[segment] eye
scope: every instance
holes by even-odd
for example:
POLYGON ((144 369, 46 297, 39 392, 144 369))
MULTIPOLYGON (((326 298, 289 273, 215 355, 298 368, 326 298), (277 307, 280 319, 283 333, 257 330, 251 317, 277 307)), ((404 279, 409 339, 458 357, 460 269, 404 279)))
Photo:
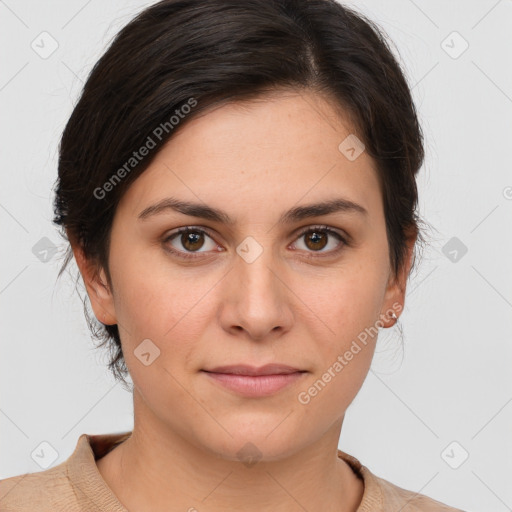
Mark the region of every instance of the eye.
POLYGON ((314 226, 302 231, 299 235, 298 240, 304 238, 304 242, 293 249, 307 250, 306 251, 314 253, 322 253, 336 254, 347 244, 347 240, 338 232, 326 226, 314 226), (337 239, 337 243, 332 241, 332 238, 337 239))
MULTIPOLYGON (((212 237, 206 230, 192 226, 180 228, 166 237, 163 241, 166 246, 166 250, 181 258, 188 259, 199 257, 194 254, 200 254, 204 252, 213 251, 221 252, 212 237)), ((344 248, 348 243, 345 237, 338 232, 327 226, 312 226, 302 231, 298 236, 298 241, 305 236, 305 241, 297 247, 292 245, 293 250, 300 249, 310 253, 307 257, 315 257, 317 252, 319 256, 327 253, 330 255, 336 254, 344 248), (332 243, 332 238, 337 239, 337 243, 332 243), (324 250, 327 246, 328 250, 324 250)))
POLYGON ((164 239, 164 241, 169 251, 183 258, 195 258, 194 253, 199 253, 214 250, 217 246, 210 235, 203 229, 192 227, 194 226, 190 226, 179 229, 164 239), (201 251, 199 250, 205 247, 205 251, 201 251))

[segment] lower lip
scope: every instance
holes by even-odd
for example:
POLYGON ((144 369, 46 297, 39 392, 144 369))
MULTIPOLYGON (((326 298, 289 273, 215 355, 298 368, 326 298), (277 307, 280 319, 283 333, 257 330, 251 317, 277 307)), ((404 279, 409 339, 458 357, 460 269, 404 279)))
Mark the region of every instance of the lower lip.
POLYGON ((254 376, 245 375, 203 372, 208 376, 225 387, 239 394, 251 397, 259 397, 271 395, 281 390, 295 382, 302 377, 305 372, 297 372, 286 374, 281 374, 254 376))

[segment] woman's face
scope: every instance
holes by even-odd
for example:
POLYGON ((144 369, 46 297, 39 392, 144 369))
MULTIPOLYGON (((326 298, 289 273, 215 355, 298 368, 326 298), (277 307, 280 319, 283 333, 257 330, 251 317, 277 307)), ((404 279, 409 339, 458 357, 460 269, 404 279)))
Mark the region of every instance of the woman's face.
POLYGON ((150 166, 129 188, 118 206, 112 227, 109 260, 114 294, 87 285, 94 310, 100 321, 119 324, 124 354, 139 405, 136 409, 136 425, 172 432, 200 448, 234 460, 253 450, 266 460, 287 456, 320 440, 342 422, 345 411, 358 392, 368 372, 374 350, 377 328, 393 323, 383 315, 400 311, 403 297, 399 284, 392 284, 382 198, 372 161, 366 152, 344 140, 352 133, 324 99, 312 93, 282 94, 256 102, 224 105, 192 120, 167 143, 150 166), (207 372, 223 366, 246 365, 257 369, 268 364, 286 365, 302 372, 278 377, 230 376, 225 368, 215 375, 207 372), (304 207, 346 200, 359 206, 328 212, 304 207), (171 200, 182 207, 150 208, 171 200), (177 233, 177 229, 189 227, 189 234, 177 233))

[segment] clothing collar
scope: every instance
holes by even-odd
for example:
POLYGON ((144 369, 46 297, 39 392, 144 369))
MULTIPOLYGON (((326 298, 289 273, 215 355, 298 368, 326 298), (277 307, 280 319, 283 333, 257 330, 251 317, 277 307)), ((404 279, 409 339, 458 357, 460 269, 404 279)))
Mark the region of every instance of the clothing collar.
MULTIPOLYGON (((82 434, 79 438, 75 449, 68 461, 68 475, 75 488, 86 496, 97 509, 112 512, 128 512, 126 508, 122 505, 102 477, 96 464, 96 460, 104 456, 116 446, 130 437, 133 431, 127 431, 118 433, 96 435, 82 434)), ((348 464, 356 475, 363 480, 364 486, 363 498, 356 512, 381 512, 383 500, 381 489, 376 477, 356 458, 338 449, 338 456, 348 464)))

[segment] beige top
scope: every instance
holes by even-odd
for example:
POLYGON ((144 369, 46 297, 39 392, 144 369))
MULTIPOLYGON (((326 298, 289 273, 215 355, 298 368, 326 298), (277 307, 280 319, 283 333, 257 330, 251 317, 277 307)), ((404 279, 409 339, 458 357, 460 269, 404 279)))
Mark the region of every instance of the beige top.
MULTIPOLYGON (((79 438, 75 450, 68 459, 60 464, 46 470, 34 473, 28 473, 0 480, 0 512, 53 512, 57 511, 82 512, 100 511, 107 512, 128 512, 105 482, 97 468, 95 460, 100 458, 131 435, 131 431, 122 433, 95 435, 82 434, 79 438)), ((349 464, 353 471, 364 483, 364 493, 357 512, 394 512, 399 510, 403 512, 464 512, 459 509, 449 507, 424 495, 405 490, 373 474, 354 457, 338 450, 338 456, 349 464)))

